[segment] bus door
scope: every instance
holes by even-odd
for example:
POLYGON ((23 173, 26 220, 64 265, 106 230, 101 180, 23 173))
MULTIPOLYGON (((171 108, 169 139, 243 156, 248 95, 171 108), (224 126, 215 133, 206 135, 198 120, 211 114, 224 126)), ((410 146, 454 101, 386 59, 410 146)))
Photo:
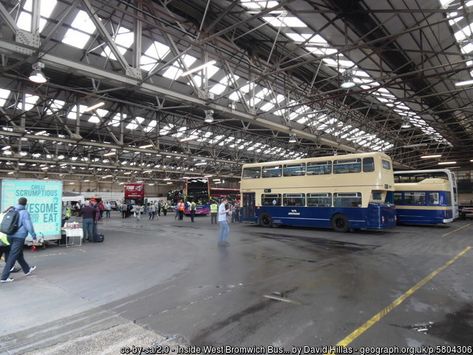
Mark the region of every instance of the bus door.
POLYGON ((242 220, 250 221, 254 221, 256 216, 255 213, 255 194, 254 192, 252 193, 243 193, 243 198, 242 202, 243 202, 241 214, 242 220))

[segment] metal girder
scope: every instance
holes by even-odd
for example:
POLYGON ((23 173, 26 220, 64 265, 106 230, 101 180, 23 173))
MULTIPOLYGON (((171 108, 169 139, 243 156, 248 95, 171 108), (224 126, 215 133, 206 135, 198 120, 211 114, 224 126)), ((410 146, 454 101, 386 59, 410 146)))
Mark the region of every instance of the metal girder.
POLYGON ((127 75, 136 79, 141 79, 141 71, 131 67, 128 63, 125 58, 120 52, 115 42, 96 13, 94 9, 89 0, 81 0, 84 6, 91 19, 94 23, 96 27, 100 34, 107 43, 111 51, 124 70, 127 75))
POLYGON ((17 33, 19 29, 15 21, 11 15, 0 1, 0 16, 8 27, 16 34, 17 33))
MULTIPOLYGON (((213 103, 209 103, 205 100, 188 95, 183 94, 148 83, 142 83, 138 80, 133 78, 90 66, 46 53, 42 57, 42 62, 47 65, 60 70, 76 72, 79 73, 113 83, 118 83, 122 85, 134 86, 144 93, 154 95, 162 96, 182 102, 188 103, 203 108, 209 108, 228 116, 237 118, 248 122, 252 122, 263 127, 276 130, 287 134, 292 133, 296 134, 299 138, 303 138, 316 143, 322 143, 347 152, 354 152, 359 151, 353 147, 323 137, 319 137, 298 129, 292 129, 282 124, 276 123, 258 116, 234 110, 225 106, 213 103)), ((31 54, 32 50, 22 45, 0 40, 0 53, 15 53, 23 56, 31 54)))

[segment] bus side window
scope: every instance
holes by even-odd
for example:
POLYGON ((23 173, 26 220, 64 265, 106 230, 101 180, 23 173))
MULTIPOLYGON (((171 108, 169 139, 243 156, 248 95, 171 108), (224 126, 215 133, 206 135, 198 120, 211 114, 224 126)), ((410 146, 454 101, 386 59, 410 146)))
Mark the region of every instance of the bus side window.
POLYGON ((305 194, 283 194, 283 206, 305 206, 305 194))
POLYGON ((402 192, 394 192, 394 204, 399 205, 405 204, 404 203, 402 195, 402 192))
POLYGON ((444 200, 443 204, 449 206, 451 206, 452 205, 451 194, 450 192, 444 192, 444 200))
POLYGON ((337 207, 347 208, 348 207, 352 208, 353 207, 361 207, 362 203, 362 194, 360 193, 335 193, 334 196, 334 206, 337 207))
POLYGON ((391 170, 391 163, 388 161, 383 159, 382 162, 383 168, 387 170, 391 170))
POLYGON ((429 192, 429 205, 440 205, 440 196, 439 192, 429 192))
POLYGON ((307 163, 307 175, 320 175, 331 174, 332 172, 332 164, 331 160, 326 162, 319 162, 307 163))
POLYGON ((375 158, 369 157, 363 159, 363 172, 372 172, 375 170, 374 159, 375 158))
POLYGON ((263 206, 280 206, 281 204, 281 195, 279 194, 262 194, 261 197, 263 206))
POLYGON ((348 159, 346 160, 338 160, 334 161, 333 170, 334 174, 355 173, 360 173, 361 171, 361 159, 348 159))
POLYGON ((245 179, 249 179, 260 178, 261 172, 261 168, 259 167, 251 167, 247 168, 244 168, 243 171, 242 178, 245 179))
POLYGON ((263 178, 280 177, 282 176, 282 169, 281 165, 278 165, 274 166, 267 166, 263 167, 262 174, 262 176, 263 178))
POLYGON ((425 205, 425 192, 405 192, 405 204, 408 205, 425 205))
POLYGON ((313 193, 311 194, 307 194, 307 206, 310 207, 332 207, 332 194, 330 193, 313 193))
POLYGON ((302 163, 303 164, 298 164, 284 165, 283 171, 283 175, 286 176, 304 176, 305 174, 306 169, 306 165, 302 163))

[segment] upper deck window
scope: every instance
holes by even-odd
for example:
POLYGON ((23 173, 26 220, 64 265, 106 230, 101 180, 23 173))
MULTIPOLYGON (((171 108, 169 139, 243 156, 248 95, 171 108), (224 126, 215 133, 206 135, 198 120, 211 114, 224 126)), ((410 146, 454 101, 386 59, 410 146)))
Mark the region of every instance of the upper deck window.
POLYGON ((363 172, 373 172, 375 169, 374 158, 370 157, 363 159, 363 172))
POLYGON ((282 175, 282 169, 281 165, 276 165, 274 166, 264 166, 262 170, 262 177, 264 178, 281 177, 282 175))
POLYGON ((248 168, 244 168, 243 170, 243 174, 242 178, 245 179, 249 179, 260 178, 261 176, 261 168, 259 167, 250 167, 248 168))
POLYGON ((359 158, 357 159, 338 160, 334 161, 333 170, 335 174, 354 173, 360 173, 361 171, 361 159, 359 158))
POLYGON ((307 175, 318 175, 331 174, 332 170, 332 163, 331 161, 328 161, 324 162, 316 162, 308 163, 307 166, 307 175))
POLYGON ((285 165, 283 169, 283 175, 286 176, 305 176, 306 166, 305 164, 292 164, 290 165, 285 165))
POLYGON ((388 161, 383 159, 382 162, 383 168, 387 170, 391 170, 391 163, 388 161))

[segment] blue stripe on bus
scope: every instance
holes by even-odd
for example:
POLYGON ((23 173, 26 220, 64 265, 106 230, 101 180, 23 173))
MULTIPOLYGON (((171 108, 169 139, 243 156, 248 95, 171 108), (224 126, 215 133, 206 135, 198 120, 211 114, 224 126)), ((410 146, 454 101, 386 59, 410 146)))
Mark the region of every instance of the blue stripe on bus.
POLYGON ((414 205, 411 209, 397 209, 396 211, 398 223, 403 224, 442 224, 446 222, 443 220, 448 220, 453 218, 453 213, 451 209, 447 208, 444 210, 429 210, 421 209, 423 210, 416 209, 414 205))
POLYGON ((393 206, 388 206, 380 204, 371 204, 366 208, 347 208, 325 207, 294 207, 266 206, 256 207, 254 217, 247 219, 257 222, 260 216, 264 213, 270 216, 274 224, 280 224, 292 226, 316 227, 321 228, 332 228, 331 219, 336 214, 342 214, 346 216, 350 224, 350 229, 382 229, 394 227, 396 223, 395 218, 395 210, 393 206))

